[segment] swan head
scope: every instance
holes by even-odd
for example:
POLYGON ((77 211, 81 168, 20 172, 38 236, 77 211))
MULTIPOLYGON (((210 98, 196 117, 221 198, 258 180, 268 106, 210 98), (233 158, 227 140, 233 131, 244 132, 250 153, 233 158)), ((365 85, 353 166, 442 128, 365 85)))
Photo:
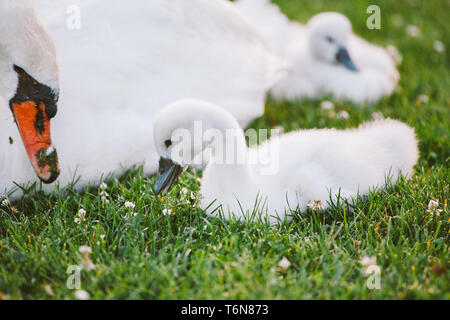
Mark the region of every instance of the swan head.
POLYGON ((46 29, 40 21, 28 0, 0 0, 0 114, 10 119, 11 113, 19 131, 29 159, 38 177, 45 183, 52 183, 59 176, 59 167, 56 152, 52 145, 50 133, 50 120, 56 115, 59 90, 58 71, 54 44, 46 29))
POLYGON ((201 164, 202 160, 198 163, 199 157, 205 150, 209 150, 213 153, 217 143, 225 143, 226 136, 224 133, 229 129, 243 132, 236 119, 222 108, 207 102, 191 99, 185 99, 174 102, 162 109, 156 116, 153 122, 155 148, 160 156, 158 176, 155 186, 155 192, 158 194, 165 190, 164 195, 169 191, 172 184, 188 165, 195 164, 201 164))
POLYGON ((352 28, 351 23, 348 18, 341 14, 336 12, 324 12, 314 16, 308 21, 307 26, 309 33, 309 45, 313 55, 320 60, 333 64, 339 64, 352 71, 358 71, 350 56, 347 49, 349 39, 352 34, 352 28))

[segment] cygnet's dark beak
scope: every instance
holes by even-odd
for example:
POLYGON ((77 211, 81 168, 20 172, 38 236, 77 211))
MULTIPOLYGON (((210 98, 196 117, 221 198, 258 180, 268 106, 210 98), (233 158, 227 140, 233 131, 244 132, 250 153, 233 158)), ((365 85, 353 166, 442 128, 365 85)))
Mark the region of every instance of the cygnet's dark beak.
POLYGON ((336 61, 344 66, 348 69, 352 71, 358 71, 358 70, 351 59, 347 49, 343 47, 340 47, 336 55, 336 61))
POLYGON ((170 159, 160 157, 159 163, 159 167, 158 176, 154 187, 155 192, 158 196, 164 189, 164 195, 166 195, 175 181, 178 177, 183 171, 182 165, 181 166, 170 159))

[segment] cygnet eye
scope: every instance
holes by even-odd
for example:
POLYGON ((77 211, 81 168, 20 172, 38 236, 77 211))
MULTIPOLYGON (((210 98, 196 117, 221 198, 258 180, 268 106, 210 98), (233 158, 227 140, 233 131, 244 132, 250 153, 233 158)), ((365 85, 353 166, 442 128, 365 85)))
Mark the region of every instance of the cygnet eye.
POLYGON ((330 43, 333 43, 334 41, 334 39, 332 37, 328 36, 326 36, 326 40, 330 43))
POLYGON ((167 148, 168 148, 172 145, 172 141, 169 139, 164 142, 166 147, 167 148))

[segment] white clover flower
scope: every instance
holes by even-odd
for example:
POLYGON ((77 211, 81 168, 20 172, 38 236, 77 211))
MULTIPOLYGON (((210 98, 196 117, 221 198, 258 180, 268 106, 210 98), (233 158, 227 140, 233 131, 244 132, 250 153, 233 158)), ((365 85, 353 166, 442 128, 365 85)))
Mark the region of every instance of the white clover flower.
POLYGON ((48 285, 48 284, 44 286, 44 290, 48 295, 53 296, 54 294, 54 293, 50 285, 48 285))
POLYGON ((91 254, 92 252, 92 248, 86 245, 81 246, 79 248, 79 252, 82 254, 91 254))
POLYGON ((311 209, 316 211, 319 210, 323 210, 325 208, 325 204, 320 200, 314 200, 313 202, 309 202, 307 205, 307 207, 311 209))
POLYGON ((80 267, 88 271, 92 270, 96 268, 95 264, 90 260, 89 255, 90 253, 91 255, 92 251, 91 247, 87 246, 88 245, 84 245, 79 247, 79 251, 83 256, 83 260, 80 267))
POLYGON ((81 266, 81 268, 87 271, 94 270, 96 267, 94 263, 92 262, 88 256, 85 256, 83 259, 81 266))
POLYGON ((422 104, 422 103, 427 104, 429 101, 429 96, 425 95, 426 94, 422 94, 418 96, 417 99, 417 103, 422 104))
POLYGON ((436 200, 433 199, 429 201, 428 208, 435 208, 439 206, 439 202, 440 201, 436 200))
POLYGON ((132 217, 136 217, 137 216, 137 212, 132 212, 125 214, 124 219, 127 220, 132 217))
POLYGON ((1 205, 5 207, 9 206, 9 202, 8 199, 3 199, 1 203, 1 205))
POLYGON ((81 208, 80 208, 78 212, 76 217, 74 218, 74 222, 78 224, 82 222, 80 221, 85 221, 86 219, 86 213, 85 209, 81 208))
POLYGON ((162 212, 162 214, 166 216, 170 216, 172 214, 172 210, 170 209, 163 209, 162 212))
POLYGON ((101 196, 101 202, 104 203, 102 204, 109 203, 109 201, 106 196, 101 196))
POLYGON ((284 271, 285 271, 290 267, 291 263, 286 257, 283 257, 281 261, 279 262, 278 266, 284 271))
POLYGON ((186 200, 190 200, 191 202, 195 200, 195 193, 194 193, 190 191, 186 188, 182 188, 181 193, 182 191, 183 197, 186 200))
POLYGON ((326 110, 333 110, 334 108, 335 107, 333 102, 326 100, 321 103, 321 109, 326 110))
POLYGON ((437 215, 435 216, 439 216, 443 209, 439 209, 439 204, 438 200, 433 200, 433 199, 429 201, 427 212, 432 216, 437 215))
POLYGON ((376 121, 381 120, 385 119, 384 118, 384 115, 380 112, 375 112, 373 113, 372 114, 372 119, 376 121))
MULTIPOLYGON (((108 200, 109 195, 106 191, 105 192, 103 188, 101 192, 100 191, 101 200, 102 204, 109 203, 109 198, 108 200)), ((106 184, 105 185, 106 187, 106 184)))
POLYGON ((388 45, 386 48, 386 49, 388 53, 394 61, 396 65, 402 64, 401 63, 403 58, 401 54, 397 48, 393 45, 388 45))
POLYGON ((407 32, 410 36, 415 38, 416 37, 420 36, 421 32, 421 30, 415 25, 408 25, 406 29, 407 32))
POLYGON ((349 113, 347 111, 343 110, 341 111, 337 114, 337 118, 340 119, 348 119, 349 117, 349 113))
POLYGON ((99 187, 101 190, 105 190, 107 188, 107 184, 103 182, 104 183, 101 183, 99 187))
POLYGON ((90 297, 89 293, 84 290, 76 290, 75 293, 75 297, 79 300, 88 300, 90 297))
POLYGON ((363 265, 365 267, 372 265, 375 265, 376 263, 376 256, 371 257, 367 256, 364 256, 360 261, 361 265, 363 265))
POLYGON ((126 208, 130 208, 134 209, 135 208, 135 204, 132 202, 126 201, 124 205, 126 208))
POLYGON ((445 47, 444 43, 438 40, 435 40, 433 44, 434 49, 436 52, 441 53, 445 51, 445 47))
POLYGON ((109 194, 105 191, 104 190, 100 192, 100 196, 109 197, 109 194))

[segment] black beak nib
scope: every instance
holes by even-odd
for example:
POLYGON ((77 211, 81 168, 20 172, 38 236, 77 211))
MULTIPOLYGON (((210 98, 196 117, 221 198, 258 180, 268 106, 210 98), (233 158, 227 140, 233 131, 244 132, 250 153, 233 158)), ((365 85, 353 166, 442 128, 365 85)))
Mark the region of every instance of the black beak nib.
POLYGON ((177 178, 183 171, 183 168, 178 164, 169 159, 161 157, 159 161, 159 167, 158 176, 154 187, 155 192, 158 196, 164 189, 164 194, 165 196, 177 178))
POLYGON ((336 61, 344 66, 348 69, 352 71, 358 71, 358 70, 354 64, 346 48, 340 48, 336 55, 336 61))

